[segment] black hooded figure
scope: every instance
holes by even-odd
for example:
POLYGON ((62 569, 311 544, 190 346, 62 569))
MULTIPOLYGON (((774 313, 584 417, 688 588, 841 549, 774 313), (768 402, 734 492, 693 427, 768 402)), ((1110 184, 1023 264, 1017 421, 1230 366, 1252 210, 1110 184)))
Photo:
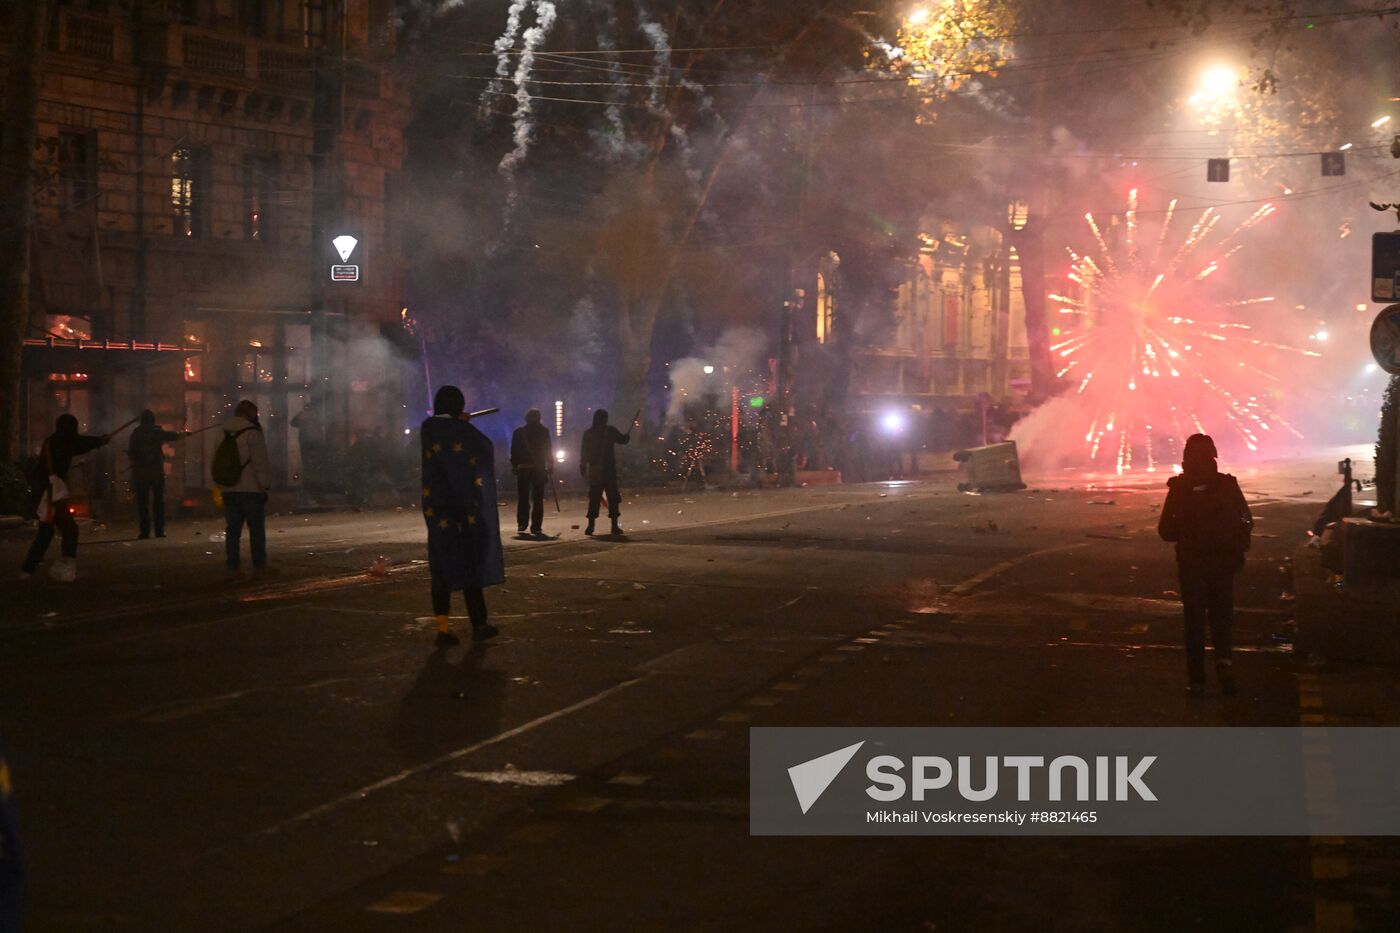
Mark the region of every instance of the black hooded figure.
POLYGON ((600 408, 594 415, 592 427, 583 434, 580 458, 580 472, 586 479, 589 486, 586 535, 593 535, 602 497, 606 495, 611 523, 611 534, 623 535, 619 522, 621 497, 618 487, 615 446, 629 444, 631 431, 625 434, 608 424, 609 412, 600 408))
POLYGON ((130 465, 130 483, 136 499, 139 524, 139 539, 149 539, 152 529, 152 512, 154 516, 154 531, 157 538, 164 537, 164 507, 165 457, 163 445, 181 439, 185 434, 165 430, 157 424, 153 411, 145 410, 140 415, 139 424, 129 439, 128 454, 130 465))
POLYGON ((1187 439, 1183 452, 1182 473, 1168 480, 1168 495, 1159 520, 1159 536, 1175 545, 1183 607, 1190 694, 1203 695, 1205 679, 1205 627, 1208 616, 1221 691, 1228 696, 1235 692, 1231 653, 1234 576, 1243 568, 1252 528, 1252 515, 1235 476, 1218 472, 1214 442, 1208 435, 1195 434, 1187 439))
POLYGON ((537 537, 543 535, 544 499, 545 489, 551 478, 554 460, 550 433, 542 423, 541 411, 531 408, 525 415, 526 424, 513 432, 510 451, 511 467, 517 478, 517 524, 519 533, 523 535, 528 531, 537 537))
POLYGON ((54 433, 44 441, 36 473, 31 479, 31 508, 39 507, 46 491, 52 491, 52 480, 56 477, 63 485, 52 498, 52 515, 40 515, 40 523, 34 539, 21 567, 22 576, 31 577, 42 562, 57 529, 61 536, 61 551, 63 559, 75 561, 78 548, 78 529, 65 488, 73 460, 109 442, 110 435, 91 436, 79 434, 79 422, 75 416, 65 413, 56 419, 54 433))

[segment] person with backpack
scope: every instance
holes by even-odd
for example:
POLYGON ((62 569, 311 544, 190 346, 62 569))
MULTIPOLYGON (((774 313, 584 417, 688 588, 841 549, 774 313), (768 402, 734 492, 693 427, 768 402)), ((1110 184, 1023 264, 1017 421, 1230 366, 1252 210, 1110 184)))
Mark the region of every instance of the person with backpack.
POLYGON ((231 578, 241 578, 240 551, 243 528, 247 526, 253 568, 255 572, 269 572, 266 550, 265 515, 271 478, 265 438, 258 417, 258 407, 250 400, 242 400, 237 405, 233 416, 223 424, 220 438, 211 461, 211 478, 221 491, 226 521, 225 549, 227 570, 231 578))
POLYGON ((130 463, 130 481, 136 499, 139 525, 139 539, 148 539, 151 534, 153 516, 155 537, 163 539, 165 522, 164 507, 165 460, 164 445, 187 436, 189 432, 176 432, 164 430, 156 423, 153 411, 143 410, 139 418, 140 423, 129 438, 128 455, 130 463))
POLYGON ((422 462, 422 513, 427 527, 432 606, 439 645, 456 645, 460 639, 450 631, 449 617, 451 593, 461 590, 464 595, 475 642, 498 635, 498 629, 489 623, 484 588, 504 583, 504 562, 500 535, 493 442, 465 416, 465 398, 459 388, 450 385, 439 388, 434 398, 434 414, 419 427, 422 462))
POLYGON ((1218 681, 1224 696, 1237 692, 1231 656, 1234 576, 1243 568, 1252 530, 1252 515, 1235 476, 1218 472, 1216 447, 1211 436, 1197 433, 1188 438, 1183 450, 1182 472, 1168 481, 1168 494, 1159 519, 1159 535, 1165 541, 1174 542, 1183 607, 1189 694, 1198 697, 1205 693, 1205 627, 1209 619, 1218 681))
POLYGON ((44 559, 57 529, 61 536, 61 571, 57 565, 53 577, 68 582, 75 578, 79 531, 72 513, 68 483, 70 469, 75 459, 108 443, 112 435, 91 436, 79 434, 79 422, 75 416, 65 413, 56 419, 54 433, 44 441, 35 469, 30 478, 31 507, 38 513, 39 524, 35 537, 21 567, 21 577, 31 578, 44 559))

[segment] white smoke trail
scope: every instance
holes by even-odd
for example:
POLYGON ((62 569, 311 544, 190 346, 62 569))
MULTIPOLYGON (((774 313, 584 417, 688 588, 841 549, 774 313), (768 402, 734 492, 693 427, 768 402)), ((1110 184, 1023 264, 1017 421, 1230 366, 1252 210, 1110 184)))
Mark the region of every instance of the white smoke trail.
POLYGON ((504 84, 511 74, 511 54, 520 31, 523 14, 531 0, 513 0, 508 9, 505 31, 493 42, 493 50, 497 58, 495 75, 481 95, 479 105, 479 114, 482 119, 488 119, 498 98, 504 90, 504 84))
POLYGON ((514 76, 516 106, 514 113, 514 148, 503 157, 497 169, 507 181, 507 220, 518 199, 517 169, 527 156, 534 130, 532 119, 533 103, 528 84, 536 53, 551 32, 557 17, 557 9, 550 0, 535 0, 534 11, 538 22, 525 30, 514 76))
MULTIPOLYGON (((620 60, 615 54, 607 57, 609 86, 604 114, 607 124, 607 130, 595 130, 591 135, 604 160, 610 162, 623 162, 639 156, 641 147, 628 139, 623 107, 626 102, 629 92, 620 60)), ((608 52, 616 52, 619 27, 615 4, 610 0, 592 0, 590 6, 600 20, 597 36, 598 48, 608 52)))
MULTIPOLYGON (((639 28, 650 43, 655 53, 654 65, 648 83, 650 91, 647 102, 647 111, 666 122, 669 133, 676 143, 683 170, 693 186, 698 187, 703 176, 695 164, 694 152, 686 128, 679 123, 665 101, 665 93, 671 69, 671 49, 669 37, 662 26, 651 19, 643 7, 638 3, 637 10, 639 28)), ((682 82, 682 86, 688 83, 692 89, 700 89, 692 82, 682 82)))

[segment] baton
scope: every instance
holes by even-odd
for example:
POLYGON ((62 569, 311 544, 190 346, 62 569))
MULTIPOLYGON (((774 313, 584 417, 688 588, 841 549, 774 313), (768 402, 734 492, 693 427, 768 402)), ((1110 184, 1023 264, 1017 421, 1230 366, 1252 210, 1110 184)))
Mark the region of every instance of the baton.
POLYGON ((562 512, 560 505, 555 479, 550 472, 550 486, 556 506, 556 512, 562 512))
POLYGON ((499 412, 499 407, 493 407, 466 413, 465 418, 469 420, 473 418, 499 412))
POLYGON ((114 436, 133 424, 134 424, 139 420, 139 416, 131 419, 117 428, 109 432, 107 436, 114 436))
POLYGON ((641 410, 640 407, 634 414, 634 416, 629 423, 628 434, 630 434, 631 429, 635 426, 639 426, 638 423, 641 410))

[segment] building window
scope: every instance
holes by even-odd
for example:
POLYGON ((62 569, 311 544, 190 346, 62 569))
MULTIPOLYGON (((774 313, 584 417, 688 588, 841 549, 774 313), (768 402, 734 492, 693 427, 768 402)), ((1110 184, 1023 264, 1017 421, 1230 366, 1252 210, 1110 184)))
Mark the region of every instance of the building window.
POLYGON ((276 156, 260 153, 246 155, 243 166, 245 239, 265 243, 270 242, 274 239, 273 228, 274 215, 273 202, 277 192, 278 168, 276 156))
POLYGON ((302 18, 304 46, 309 49, 317 49, 326 47, 327 29, 327 0, 302 0, 302 18))
POLYGON ((260 38, 265 37, 267 24, 267 5, 266 0, 239 0, 238 9, 239 26, 249 35, 260 38))
POLYGON ((64 212, 88 205, 95 198, 96 178, 95 139, 89 131, 61 131, 58 135, 58 176, 60 207, 64 212))
POLYGON ((175 235, 194 238, 205 235, 207 216, 207 172, 208 154, 206 150, 181 145, 171 152, 171 206, 173 217, 173 231, 175 235))

